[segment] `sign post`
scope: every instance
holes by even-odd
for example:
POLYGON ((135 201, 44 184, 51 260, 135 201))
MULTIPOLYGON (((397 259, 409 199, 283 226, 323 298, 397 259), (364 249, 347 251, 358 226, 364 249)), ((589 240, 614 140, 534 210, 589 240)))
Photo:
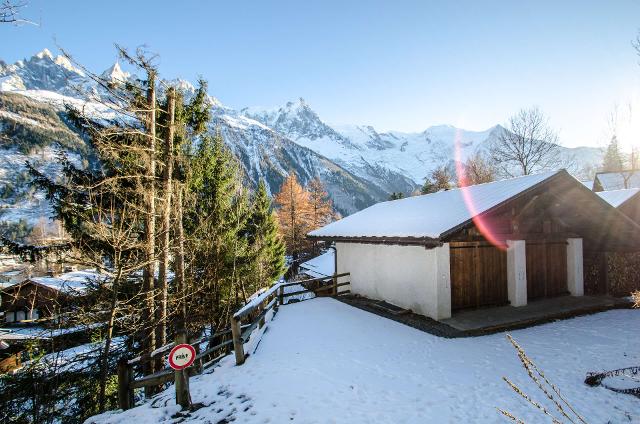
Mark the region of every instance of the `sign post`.
POLYGON ((190 407, 191 403, 189 388, 189 377, 187 368, 194 363, 196 355, 195 349, 189 344, 187 344, 187 334, 185 330, 179 330, 176 335, 176 346, 170 352, 168 358, 169 366, 175 370, 176 403, 180 405, 184 408, 190 407))

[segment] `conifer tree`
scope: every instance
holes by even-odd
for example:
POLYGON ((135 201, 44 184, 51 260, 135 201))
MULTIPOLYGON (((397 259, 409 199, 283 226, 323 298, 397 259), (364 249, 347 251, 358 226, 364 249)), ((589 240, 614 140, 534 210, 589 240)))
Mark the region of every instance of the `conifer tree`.
POLYGON ((608 145, 603 159, 602 170, 605 172, 619 172, 624 170, 624 160, 619 148, 618 141, 616 135, 613 135, 612 139, 608 145))
POLYGON ((430 177, 425 177, 424 182, 420 190, 421 195, 433 193, 437 191, 438 191, 430 177))
MULTIPOLYGON (((122 56, 144 73, 145 78, 120 84, 113 84, 83 68, 89 77, 110 94, 104 104, 115 112, 113 119, 96 122, 92 116, 69 105, 67 117, 91 144, 99 164, 89 169, 78 168, 64 156, 60 158, 63 178, 58 182, 30 167, 36 186, 45 191, 58 218, 71 238, 75 261, 98 269, 109 277, 89 288, 85 297, 93 301, 76 307, 83 312, 74 315, 74 319, 88 325, 99 323, 106 325, 103 333, 105 340, 99 363, 99 378, 98 411, 104 410, 106 399, 106 385, 112 371, 111 341, 117 326, 120 335, 125 336, 129 348, 141 344, 143 353, 151 353, 155 336, 162 342, 167 333, 167 266, 163 268, 162 285, 157 288, 154 283, 155 270, 148 267, 159 255, 155 243, 169 234, 164 220, 162 227, 151 223, 161 211, 165 219, 170 208, 166 198, 171 192, 172 171, 168 160, 205 129, 208 113, 205 97, 206 85, 201 83, 194 99, 186 105, 180 93, 176 94, 174 121, 177 148, 171 149, 171 116, 167 102, 150 101, 155 95, 155 70, 141 53, 131 56, 121 49, 122 56), (140 270, 146 270, 142 282, 139 277, 140 270), (160 184, 160 174, 165 177, 164 184, 160 184), (126 319, 126 327, 117 324, 126 319), (157 161, 156 170, 151 164, 157 161), (156 200, 151 201, 150 192, 156 200), (157 199, 163 200, 154 205, 157 199)), ((162 249, 168 258, 168 243, 161 243, 162 249)), ((184 168, 185 155, 180 155, 180 168, 184 168)), ((178 195, 177 206, 181 209, 182 201, 178 195)), ((146 367, 145 373, 153 372, 153 367, 146 367)), ((175 90, 168 86, 168 91, 175 94, 175 90)))
POLYGON ((425 182, 421 189, 421 194, 428 194, 437 192, 441 190, 447 190, 451 188, 451 182, 453 178, 452 174, 446 166, 443 165, 436 168, 431 172, 429 176, 425 178, 425 182))
POLYGON ((132 58, 123 49, 121 53, 144 72, 147 79, 121 86, 109 86, 106 81, 87 71, 88 75, 109 92, 117 102, 108 104, 116 113, 116 117, 109 121, 96 122, 82 110, 68 106, 67 117, 90 142, 100 163, 98 169, 79 169, 63 155, 60 159, 63 169, 63 181, 55 181, 30 166, 35 185, 46 193, 58 218, 73 241, 72 246, 78 254, 76 261, 99 270, 109 277, 89 288, 86 298, 93 298, 95 302, 83 306, 83 313, 74 315, 76 319, 91 319, 84 324, 106 323, 104 347, 101 353, 98 403, 100 411, 104 409, 106 384, 109 372, 108 366, 112 339, 118 318, 128 320, 128 327, 124 334, 132 337, 142 334, 142 342, 148 353, 154 348, 153 287, 147 278, 141 290, 135 275, 139 271, 148 268, 150 262, 155 256, 155 249, 149 249, 155 240, 151 216, 156 214, 149 202, 149 187, 155 184, 155 171, 151 172, 154 153, 149 147, 151 138, 156 138, 150 130, 156 105, 151 106, 148 102, 154 95, 151 86, 155 84, 155 71, 142 54, 132 58), (138 307, 140 297, 146 300, 143 308, 138 307))
POLYGON ((272 205, 264 181, 260 181, 257 191, 252 200, 251 209, 246 228, 250 264, 248 284, 251 292, 274 281, 285 272, 285 257, 286 249, 279 232, 277 217, 272 209, 272 205))
POLYGON ((202 327, 207 325, 215 330, 217 326, 226 324, 226 318, 230 310, 240 301, 241 295, 234 279, 238 258, 243 256, 247 244, 238 236, 245 225, 246 206, 242 204, 245 200, 241 193, 241 187, 236 160, 225 145, 219 133, 212 137, 208 136, 203 137, 192 158, 189 180, 186 188, 188 193, 188 205, 185 209, 184 224, 191 266, 189 275, 190 293, 195 303, 191 305, 190 314, 195 322, 199 322, 202 327))

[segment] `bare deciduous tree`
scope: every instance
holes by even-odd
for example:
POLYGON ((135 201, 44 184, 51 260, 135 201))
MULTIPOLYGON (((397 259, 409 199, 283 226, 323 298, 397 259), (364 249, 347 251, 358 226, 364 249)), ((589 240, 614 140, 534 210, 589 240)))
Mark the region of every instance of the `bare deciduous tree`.
POLYGON ((28 5, 26 1, 6 0, 0 2, 0 23, 11 23, 16 25, 23 24, 27 24, 38 25, 34 22, 26 19, 21 18, 20 15, 21 9, 28 5))
POLYGON ((496 168, 486 156, 480 153, 476 153, 467 160, 464 164, 464 185, 473 185, 491 182, 495 180, 496 172, 496 168))
POLYGON ((492 158, 503 173, 509 176, 526 175, 536 172, 556 168, 562 163, 558 153, 558 137, 554 130, 549 126, 547 118, 538 107, 528 109, 523 109, 510 118, 506 129, 501 132, 491 147, 490 151, 492 158))
POLYGON ((454 176, 448 166, 444 165, 440 165, 433 170, 428 177, 425 178, 425 182, 420 190, 421 194, 428 194, 437 192, 443 190, 449 190, 452 186, 452 181, 454 180, 454 176))

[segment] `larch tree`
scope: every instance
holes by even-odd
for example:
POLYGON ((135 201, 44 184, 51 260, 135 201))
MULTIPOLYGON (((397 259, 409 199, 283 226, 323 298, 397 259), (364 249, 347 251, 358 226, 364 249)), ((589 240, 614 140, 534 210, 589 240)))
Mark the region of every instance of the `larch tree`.
MULTIPOLYGON (((307 184, 307 190, 309 193, 310 213, 309 218, 309 231, 317 229, 334 221, 338 218, 338 214, 334 210, 332 202, 320 179, 316 177, 307 184)), ((320 254, 318 242, 314 240, 312 243, 312 250, 314 255, 320 254)))
POLYGON ((309 243, 306 238, 306 234, 310 229, 310 218, 312 210, 309 192, 302 187, 298 181, 294 173, 290 173, 285 179, 274 199, 277 206, 277 214, 281 231, 287 247, 287 253, 292 255, 295 264, 309 243))
POLYGON ((307 186, 307 191, 309 192, 310 214, 310 224, 311 230, 317 229, 334 221, 337 217, 331 200, 323 184, 319 178, 314 178, 307 186))
POLYGON ((548 125, 548 120, 539 108, 523 109, 509 119, 507 127, 501 130, 490 147, 490 152, 492 159, 503 173, 508 176, 528 175, 533 173, 556 168, 561 165, 557 133, 548 125))
POLYGON ((482 153, 477 153, 467 159, 463 166, 464 177, 461 179, 465 185, 473 185, 491 182, 495 180, 496 176, 496 168, 482 153))

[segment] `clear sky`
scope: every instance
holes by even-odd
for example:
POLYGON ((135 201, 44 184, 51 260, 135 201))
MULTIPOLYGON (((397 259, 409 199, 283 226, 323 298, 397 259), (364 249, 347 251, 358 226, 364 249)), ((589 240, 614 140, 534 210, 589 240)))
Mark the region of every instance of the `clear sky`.
POLYGON ((279 105, 302 96, 327 122, 370 124, 381 130, 419 131, 436 124, 450 124, 478 131, 503 122, 521 107, 537 105, 550 117, 550 122, 559 132, 562 145, 602 145, 610 135, 609 117, 618 104, 618 122, 623 143, 640 142, 640 59, 630 44, 640 29, 640 1, 511 1, 264 1, 98 1, 30 0, 24 16, 41 22, 41 26, 0 27, 0 58, 9 63, 32 55, 46 46, 55 53, 56 42, 89 67, 101 71, 115 62, 114 42, 133 48, 143 44, 160 55, 160 70, 165 78, 182 77, 193 81, 200 75, 209 81, 212 94, 231 107, 279 105))

